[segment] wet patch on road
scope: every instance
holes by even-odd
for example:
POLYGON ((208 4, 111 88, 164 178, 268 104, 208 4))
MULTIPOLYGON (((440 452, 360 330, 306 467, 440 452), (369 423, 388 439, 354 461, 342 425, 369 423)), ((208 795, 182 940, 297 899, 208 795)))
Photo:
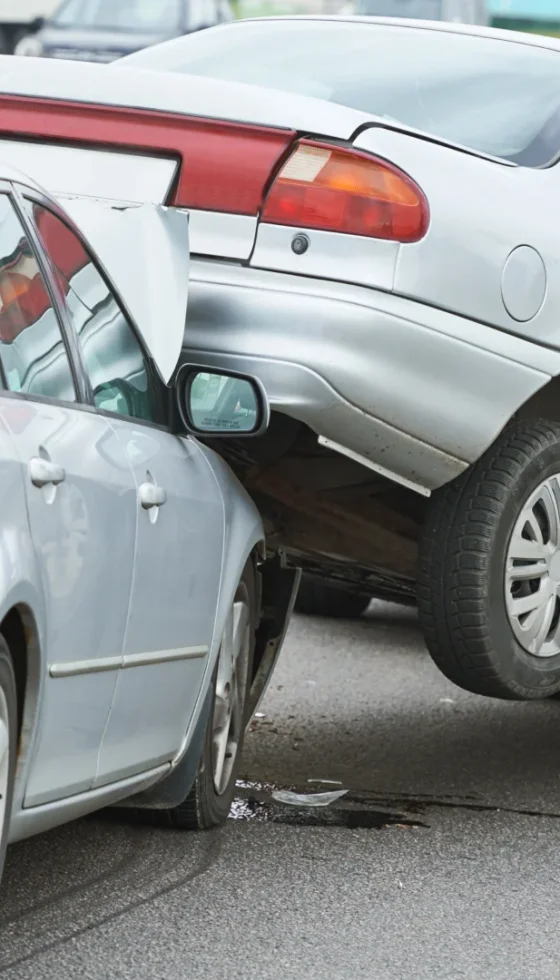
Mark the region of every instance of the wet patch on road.
MULTIPOLYGON (((312 795, 311 787, 278 786, 265 782, 253 782, 241 780, 237 784, 237 792, 230 815, 231 820, 253 821, 312 827, 347 827, 351 829, 381 829, 392 826, 429 829, 430 825, 421 819, 428 811, 437 809, 468 810, 479 813, 500 813, 546 819, 560 820, 560 812, 499 805, 486 802, 479 796, 449 796, 444 794, 434 797, 428 795, 397 793, 393 794, 370 790, 348 790, 342 798, 325 807, 285 804, 274 799, 274 794, 280 791, 290 794, 312 795)), ((323 788, 342 785, 331 781, 311 780, 308 783, 320 783, 323 788)))
MULTIPOLYGON (((282 803, 275 800, 272 795, 280 788, 272 784, 255 782, 240 781, 237 785, 237 793, 231 809, 230 820, 271 823, 295 826, 380 830, 386 827, 415 828, 429 829, 429 825, 418 818, 418 814, 424 812, 424 805, 406 806, 402 812, 375 800, 365 792, 356 793, 350 792, 328 806, 298 805, 282 803)), ((282 789, 301 793, 302 797, 309 793, 309 786, 304 790, 292 787, 282 787, 282 789)))

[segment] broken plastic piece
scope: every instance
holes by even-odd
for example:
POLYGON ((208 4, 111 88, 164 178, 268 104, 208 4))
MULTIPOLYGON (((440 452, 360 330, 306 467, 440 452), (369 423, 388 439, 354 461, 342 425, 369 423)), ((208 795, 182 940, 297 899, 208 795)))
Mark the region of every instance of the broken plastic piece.
POLYGON ((272 798, 278 802, 294 806, 315 807, 324 807, 334 802, 346 794, 349 790, 344 789, 322 793, 302 794, 289 791, 277 790, 272 793, 272 798))
POLYGON ((311 779, 311 778, 306 781, 309 783, 327 785, 331 785, 342 786, 342 782, 337 780, 315 779, 311 779))

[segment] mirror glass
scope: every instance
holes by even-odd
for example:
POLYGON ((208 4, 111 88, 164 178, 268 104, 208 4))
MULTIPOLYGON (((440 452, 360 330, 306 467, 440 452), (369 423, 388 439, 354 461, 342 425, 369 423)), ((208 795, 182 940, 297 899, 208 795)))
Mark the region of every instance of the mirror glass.
POLYGON ((223 432, 238 431, 246 434, 255 431, 260 423, 260 409, 257 391, 249 381, 212 372, 196 372, 188 388, 188 413, 195 428, 201 432, 223 432))

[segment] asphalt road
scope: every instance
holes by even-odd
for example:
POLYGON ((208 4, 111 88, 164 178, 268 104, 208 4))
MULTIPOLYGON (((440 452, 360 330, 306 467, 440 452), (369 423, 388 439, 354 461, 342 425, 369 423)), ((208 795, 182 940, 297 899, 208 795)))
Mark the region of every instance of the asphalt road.
POLYGON ((281 663, 246 748, 237 814, 222 832, 192 837, 97 816, 13 847, 9 855, 0 907, 0 975, 3 980, 328 980, 363 977, 369 980, 559 980, 560 972, 560 702, 522 705, 488 701, 463 694, 441 678, 424 651, 413 612, 375 604, 367 618, 357 623, 331 623, 301 618, 294 621, 281 663), (350 792, 334 806, 320 811, 287 807, 271 801, 273 786, 311 791, 335 788, 309 779, 338 781, 350 792))

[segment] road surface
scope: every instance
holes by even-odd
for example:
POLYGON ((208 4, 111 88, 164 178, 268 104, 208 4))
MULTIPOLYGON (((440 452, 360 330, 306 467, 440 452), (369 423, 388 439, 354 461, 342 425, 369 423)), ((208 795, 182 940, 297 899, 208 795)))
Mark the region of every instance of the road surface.
POLYGON ((278 670, 247 743, 235 816, 222 832, 193 836, 128 823, 120 818, 97 816, 14 846, 9 853, 0 908, 0 980, 293 980, 460 980, 559 980, 560 969, 560 702, 513 704, 480 699, 457 690, 436 671, 422 645, 413 611, 375 604, 366 618, 353 624, 296 618, 278 670), (286 806, 271 799, 275 788, 313 792, 339 788, 349 790, 334 806, 319 810, 286 806))

